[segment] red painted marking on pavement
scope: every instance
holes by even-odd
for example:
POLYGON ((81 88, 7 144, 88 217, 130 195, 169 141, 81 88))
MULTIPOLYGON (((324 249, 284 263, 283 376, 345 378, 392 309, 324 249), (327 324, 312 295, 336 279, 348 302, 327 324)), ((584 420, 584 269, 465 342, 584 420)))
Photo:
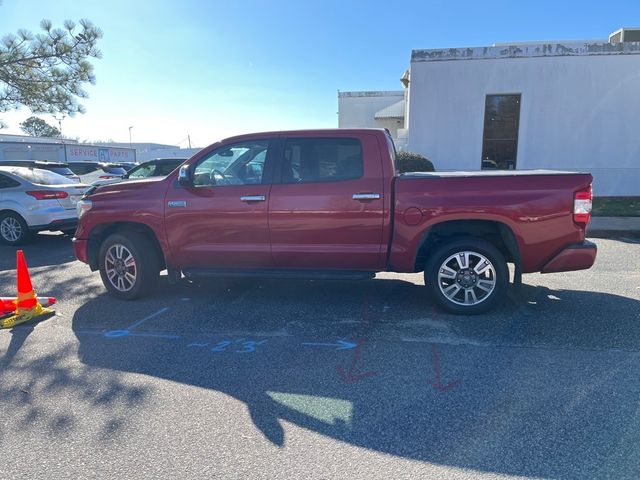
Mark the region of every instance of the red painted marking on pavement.
POLYGON ((431 345, 432 353, 435 376, 435 381, 428 381, 428 383, 441 392, 446 392, 452 389, 461 383, 460 379, 455 380, 446 384, 446 385, 442 383, 442 376, 441 371, 439 354, 435 345, 431 345))
POLYGON ((364 378, 369 378, 378 374, 374 371, 369 371, 362 373, 354 373, 354 370, 360 358, 361 350, 363 343, 366 341, 362 338, 358 340, 357 345, 354 350, 354 352, 350 367, 349 367, 348 371, 345 371, 345 367, 341 364, 337 364, 337 369, 338 373, 344 382, 346 384, 350 384, 358 381, 364 378))

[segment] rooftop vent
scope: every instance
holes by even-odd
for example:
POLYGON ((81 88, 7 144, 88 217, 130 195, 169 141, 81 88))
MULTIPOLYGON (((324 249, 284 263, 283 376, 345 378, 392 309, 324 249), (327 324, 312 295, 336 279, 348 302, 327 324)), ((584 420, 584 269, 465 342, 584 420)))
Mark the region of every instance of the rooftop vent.
POLYGON ((640 28, 623 28, 616 31, 609 36, 609 43, 634 42, 640 42, 640 28))

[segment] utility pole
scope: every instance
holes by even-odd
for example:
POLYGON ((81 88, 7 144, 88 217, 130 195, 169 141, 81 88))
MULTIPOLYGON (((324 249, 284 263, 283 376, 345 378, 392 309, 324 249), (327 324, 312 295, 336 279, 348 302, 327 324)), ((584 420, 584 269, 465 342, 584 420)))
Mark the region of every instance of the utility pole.
POLYGON ((132 132, 131 134, 133 126, 129 126, 129 140, 130 148, 132 148, 132 132))
POLYGON ((190 135, 188 133, 188 141, 189 149, 193 148, 191 146, 191 144, 190 135))
POLYGON ((60 117, 54 116, 53 118, 58 121, 59 127, 59 135, 62 136, 62 122, 65 118, 67 116, 63 115, 60 117))

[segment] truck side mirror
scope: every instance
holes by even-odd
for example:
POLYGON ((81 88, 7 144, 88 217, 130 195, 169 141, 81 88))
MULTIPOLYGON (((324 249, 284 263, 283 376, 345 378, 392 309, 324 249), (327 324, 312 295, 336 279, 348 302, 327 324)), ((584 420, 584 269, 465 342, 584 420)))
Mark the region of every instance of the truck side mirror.
POLYGON ((184 165, 180 167, 178 177, 178 182, 181 186, 185 187, 189 187, 193 186, 192 184, 191 171, 189 165, 184 165))

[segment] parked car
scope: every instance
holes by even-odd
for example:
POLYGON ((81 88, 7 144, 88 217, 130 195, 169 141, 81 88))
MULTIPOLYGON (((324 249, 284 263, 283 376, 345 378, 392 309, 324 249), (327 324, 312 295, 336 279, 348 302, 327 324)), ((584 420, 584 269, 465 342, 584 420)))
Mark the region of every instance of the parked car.
POLYGON ((66 163, 58 162, 34 160, 0 160, 0 166, 17 166, 42 169, 51 171, 58 174, 62 175, 75 181, 80 183, 80 177, 72 171, 66 163))
POLYGON ((127 172, 133 168, 134 168, 139 165, 139 163, 129 162, 118 162, 117 165, 120 166, 126 170, 127 172))
POLYGON ((90 162, 72 162, 68 164, 70 169, 79 176, 82 183, 86 184, 90 184, 98 180, 117 179, 121 178, 126 174, 126 170, 121 166, 117 164, 90 162))
POLYGON ((145 162, 128 171, 120 178, 116 179, 100 180, 93 182, 93 186, 108 184, 129 179, 133 180, 160 176, 163 177, 169 174, 188 159, 184 158, 169 158, 167 159, 157 159, 145 162))
POLYGON ((72 181, 66 177, 47 170, 34 168, 9 166, 0 166, 0 242, 11 245, 18 245, 26 243, 29 239, 32 233, 45 230, 60 231, 68 233, 74 232, 77 225, 76 203, 82 196, 88 186, 72 181))
POLYGON ((522 273, 535 272, 549 273, 590 268, 595 259, 597 247, 584 239, 590 217, 592 175, 585 173, 538 171, 432 172, 396 174, 394 144, 386 129, 335 129, 253 134, 229 138, 204 149, 166 177, 100 186, 78 203, 80 219, 74 245, 76 257, 100 273, 107 290, 118 299, 135 299, 152 290, 162 269, 168 269, 169 278, 235 275, 334 278, 370 278, 378 271, 423 272, 427 289, 439 305, 456 314, 475 314, 491 309, 506 295, 509 279, 508 261, 514 264, 514 283, 520 283, 522 273))

